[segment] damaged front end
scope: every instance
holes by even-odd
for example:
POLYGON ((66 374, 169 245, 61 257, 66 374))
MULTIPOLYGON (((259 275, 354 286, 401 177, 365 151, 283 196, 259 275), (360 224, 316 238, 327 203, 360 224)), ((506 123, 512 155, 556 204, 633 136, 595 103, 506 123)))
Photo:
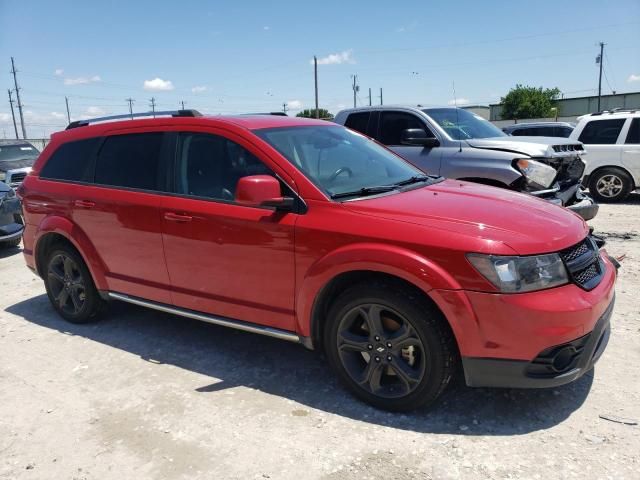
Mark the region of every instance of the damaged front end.
POLYGON ((8 188, 8 190, 0 189, 0 243, 13 241, 21 237, 24 227, 21 212, 21 205, 19 200, 12 189, 8 188))
POLYGON ((599 208, 595 201, 581 188, 581 180, 586 166, 580 155, 585 154, 582 144, 575 144, 549 145, 544 156, 514 159, 513 167, 522 174, 521 178, 512 184, 512 188, 525 192, 559 205, 564 206, 577 213, 585 220, 589 220, 595 217, 599 208))

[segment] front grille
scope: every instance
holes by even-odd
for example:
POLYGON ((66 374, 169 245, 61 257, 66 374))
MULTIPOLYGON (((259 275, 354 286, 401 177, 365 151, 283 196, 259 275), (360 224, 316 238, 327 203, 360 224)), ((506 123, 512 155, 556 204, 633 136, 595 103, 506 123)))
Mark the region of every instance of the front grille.
POLYGON ((21 183, 26 178, 27 172, 18 172, 20 173, 15 173, 11 175, 11 183, 21 183))
POLYGON ((590 290, 594 288, 599 284, 603 277, 605 268, 599 256, 599 250, 596 244, 591 237, 587 237, 580 243, 560 252, 561 257, 573 282, 585 290, 590 290))
POLYGON ((584 148, 582 144, 571 144, 567 145, 553 145, 552 147, 554 151, 558 153, 563 152, 580 152, 584 150, 584 148))

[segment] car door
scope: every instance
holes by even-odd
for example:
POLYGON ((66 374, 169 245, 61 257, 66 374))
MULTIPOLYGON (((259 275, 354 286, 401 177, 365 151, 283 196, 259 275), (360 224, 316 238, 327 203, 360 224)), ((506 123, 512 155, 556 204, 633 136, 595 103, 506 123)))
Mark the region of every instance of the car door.
POLYGON ((161 184, 162 159, 166 137, 162 130, 154 132, 114 134, 105 138, 96 155, 92 182, 75 186, 71 206, 71 215, 74 222, 87 236, 94 246, 104 265, 109 290, 164 303, 171 303, 170 285, 164 259, 161 231, 161 218, 160 207, 163 196, 161 184))
POLYGON ((425 131, 428 137, 435 138, 435 136, 423 120, 413 113, 403 111, 391 110, 385 110, 380 113, 378 132, 376 139, 423 171, 433 175, 440 175, 441 147, 435 147, 431 148, 422 146, 414 146, 402 145, 400 141, 401 137, 402 131, 406 129, 421 129, 425 131))
POLYGON ((630 123, 621 154, 622 163, 632 174, 634 178, 636 186, 638 186, 638 179, 640 179, 640 118, 632 118, 630 123))
POLYGON ((257 151, 241 138, 219 132, 209 133, 193 131, 178 133, 173 182, 174 195, 165 199, 162 206, 163 235, 167 268, 171 279, 173 303, 179 307, 287 330, 294 330, 294 228, 297 214, 277 211, 272 208, 260 208, 241 205, 233 201, 238 178, 250 175, 274 173, 257 156, 257 151))

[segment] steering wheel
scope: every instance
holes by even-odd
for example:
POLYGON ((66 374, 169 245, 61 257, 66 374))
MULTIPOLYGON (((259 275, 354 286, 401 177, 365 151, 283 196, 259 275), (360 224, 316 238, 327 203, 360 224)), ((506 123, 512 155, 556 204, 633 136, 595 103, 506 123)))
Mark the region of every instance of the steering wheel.
POLYGON ((349 178, 353 177, 353 173, 351 169, 348 167, 340 167, 328 178, 328 182, 333 182, 339 175, 343 173, 347 173, 349 177, 349 178))

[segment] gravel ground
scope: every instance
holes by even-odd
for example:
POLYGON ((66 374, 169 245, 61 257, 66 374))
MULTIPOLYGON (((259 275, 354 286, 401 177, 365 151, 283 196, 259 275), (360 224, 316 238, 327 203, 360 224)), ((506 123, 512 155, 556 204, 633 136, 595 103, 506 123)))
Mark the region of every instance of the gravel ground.
POLYGON ((323 479, 582 478, 638 479, 640 474, 640 426, 604 420, 601 414, 640 421, 640 305, 640 194, 621 205, 604 205, 592 226, 608 238, 608 251, 615 256, 626 254, 619 280, 611 341, 595 370, 568 386, 543 391, 472 389, 456 384, 435 408, 406 415, 383 413, 354 400, 338 385, 321 358, 297 345, 115 303, 100 323, 78 327, 64 322, 50 309, 42 283, 24 265, 19 248, 0 252, 0 479, 138 479, 225 478, 323 479))

